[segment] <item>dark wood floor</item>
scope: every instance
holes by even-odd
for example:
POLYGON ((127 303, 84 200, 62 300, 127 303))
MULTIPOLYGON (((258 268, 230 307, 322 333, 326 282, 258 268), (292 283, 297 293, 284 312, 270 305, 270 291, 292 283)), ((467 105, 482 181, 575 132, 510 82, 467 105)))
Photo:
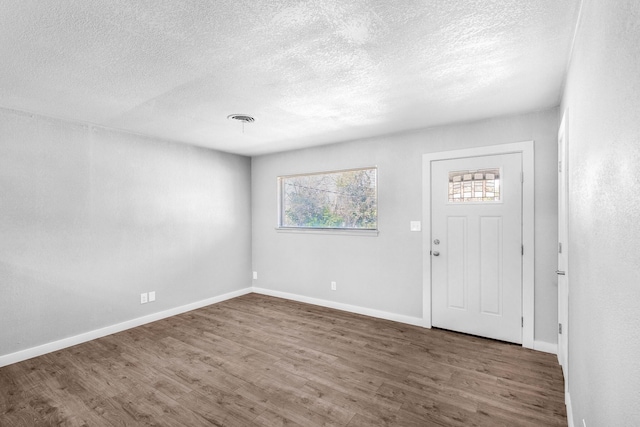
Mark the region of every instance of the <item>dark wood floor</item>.
POLYGON ((186 426, 543 426, 566 426, 562 375, 555 356, 495 341, 435 329, 431 330, 255 294, 251 294, 16 364, 0 368, 0 426, 76 425, 99 426, 154 425, 186 426))

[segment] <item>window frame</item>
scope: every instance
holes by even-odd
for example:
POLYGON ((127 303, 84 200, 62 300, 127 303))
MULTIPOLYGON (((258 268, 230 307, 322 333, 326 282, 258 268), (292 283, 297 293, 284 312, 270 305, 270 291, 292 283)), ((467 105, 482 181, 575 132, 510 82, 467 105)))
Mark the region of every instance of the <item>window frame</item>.
POLYGON ((276 228, 277 232, 294 233, 329 234, 347 235, 370 236, 377 236, 379 231, 379 202, 378 185, 379 173, 377 166, 368 166, 366 167, 361 167, 331 170, 318 171, 306 173, 301 173, 282 175, 277 176, 276 183, 277 203, 276 207, 277 213, 277 221, 276 228), (283 225, 284 217, 284 181, 289 178, 337 174, 347 172, 354 172, 364 170, 375 170, 375 184, 374 191, 376 207, 376 228, 358 228, 336 227, 309 227, 289 226, 283 225))

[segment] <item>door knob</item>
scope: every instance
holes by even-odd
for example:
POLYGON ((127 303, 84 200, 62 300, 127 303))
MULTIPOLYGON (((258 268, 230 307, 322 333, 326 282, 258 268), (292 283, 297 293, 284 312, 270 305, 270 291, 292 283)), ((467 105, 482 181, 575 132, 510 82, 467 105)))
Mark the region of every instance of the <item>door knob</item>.
POLYGON ((433 254, 433 256, 439 256, 440 255, 438 251, 434 251, 433 254))
POLYGON ((559 275, 564 275, 566 274, 565 271, 556 270, 556 274, 559 275))

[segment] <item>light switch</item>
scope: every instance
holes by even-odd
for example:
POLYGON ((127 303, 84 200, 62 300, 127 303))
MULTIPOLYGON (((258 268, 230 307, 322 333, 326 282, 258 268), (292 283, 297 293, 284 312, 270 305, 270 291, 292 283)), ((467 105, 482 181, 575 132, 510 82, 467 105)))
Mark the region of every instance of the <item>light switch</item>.
POLYGON ((421 231, 421 222, 419 221, 410 221, 410 231, 418 232, 421 231))

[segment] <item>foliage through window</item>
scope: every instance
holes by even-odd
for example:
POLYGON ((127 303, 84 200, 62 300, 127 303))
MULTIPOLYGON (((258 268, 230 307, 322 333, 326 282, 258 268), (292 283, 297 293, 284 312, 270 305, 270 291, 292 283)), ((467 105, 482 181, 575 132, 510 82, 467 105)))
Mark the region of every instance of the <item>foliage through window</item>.
POLYGON ((301 175, 283 176, 278 178, 280 202, 279 227, 284 228, 348 229, 377 230, 377 168, 366 168, 341 171, 301 175))

